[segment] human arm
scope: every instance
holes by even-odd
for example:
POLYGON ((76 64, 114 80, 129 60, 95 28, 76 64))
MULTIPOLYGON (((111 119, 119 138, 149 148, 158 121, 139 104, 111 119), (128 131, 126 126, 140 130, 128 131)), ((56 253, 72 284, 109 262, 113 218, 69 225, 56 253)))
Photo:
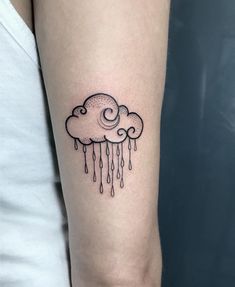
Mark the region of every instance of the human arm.
MULTIPOLYGON (((143 1, 139 0, 93 0, 79 1, 51 0, 49 1, 35 1, 35 21, 37 38, 55 138, 64 196, 68 214, 73 286, 160 286, 161 272, 161 253, 157 221, 157 205, 159 162, 160 117, 165 74, 169 4, 166 0, 143 1), (115 196, 111 197, 111 185, 105 182, 108 171, 107 157, 104 153, 106 141, 101 143, 101 152, 103 156, 102 178, 103 182, 103 194, 99 193, 100 177, 100 168, 99 163, 101 138, 96 135, 97 127, 88 121, 86 127, 89 138, 96 139, 95 143, 97 180, 93 182, 93 172, 92 145, 83 133, 78 144, 78 150, 74 149, 73 132, 79 134, 72 122, 65 126, 65 122, 75 106, 83 105, 85 100, 96 93, 104 93, 112 96, 119 105, 124 105, 132 112, 136 112, 143 121, 143 129, 137 140, 137 151, 133 151, 134 139, 131 145, 133 169, 129 171, 127 163, 129 159, 128 136, 123 142, 123 156, 125 160, 124 173, 124 188, 120 188, 120 180, 114 179, 115 196), (84 156, 86 156, 89 172, 84 173, 84 156), (86 150, 84 155, 84 145, 86 150)), ((115 137, 113 149, 117 147, 119 139, 115 137)), ((79 111, 75 111, 75 116, 82 117, 79 111)), ((117 157, 115 157, 115 173, 117 170, 117 157)), ((122 123, 126 125, 128 121, 123 118, 122 123)))

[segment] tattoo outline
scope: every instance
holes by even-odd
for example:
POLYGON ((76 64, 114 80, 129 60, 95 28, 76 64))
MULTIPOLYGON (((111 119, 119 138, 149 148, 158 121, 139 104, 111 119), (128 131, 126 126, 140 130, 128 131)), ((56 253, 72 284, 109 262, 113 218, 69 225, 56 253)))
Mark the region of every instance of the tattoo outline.
POLYGON ((125 163, 123 151, 124 144, 127 140, 128 156, 128 169, 132 171, 132 150, 137 151, 137 141, 142 135, 144 124, 142 119, 136 112, 129 112, 129 109, 124 105, 118 105, 117 101, 110 95, 103 93, 96 93, 86 98, 82 105, 77 106, 73 109, 71 114, 67 118, 65 122, 65 128, 68 134, 74 141, 74 149, 79 151, 79 144, 81 145, 84 156, 84 173, 89 173, 87 161, 87 147, 92 145, 92 156, 93 182, 97 182, 97 175, 96 171, 99 167, 99 190, 101 194, 104 192, 103 182, 104 177, 107 184, 111 184, 110 194, 113 198, 115 196, 114 185, 114 179, 120 180, 120 187, 124 188, 124 169, 125 163), (107 167, 107 174, 103 174, 103 170, 105 162, 107 167), (106 155, 106 162, 103 161, 103 155, 106 155), (99 158, 97 158, 97 153, 99 154, 99 158))

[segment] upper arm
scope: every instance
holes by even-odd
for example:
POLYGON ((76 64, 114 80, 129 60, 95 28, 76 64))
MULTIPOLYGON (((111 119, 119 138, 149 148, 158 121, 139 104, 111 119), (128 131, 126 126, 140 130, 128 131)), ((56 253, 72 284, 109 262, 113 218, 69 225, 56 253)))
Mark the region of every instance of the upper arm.
POLYGON ((91 280, 90 284, 102 280, 109 282, 140 282, 146 275, 149 282, 159 282, 161 260, 159 238, 156 222, 156 204, 158 189, 160 116, 165 73, 169 4, 163 0, 142 1, 138 0, 100 0, 72 1, 58 0, 56 1, 36 1, 35 7, 37 36, 44 78, 47 91, 55 137, 63 190, 69 218, 70 242, 73 276, 75 284, 91 280), (118 168, 123 173, 124 189, 121 185, 121 178, 117 176, 118 168), (109 173, 111 177, 111 183, 106 179, 109 173), (132 170, 128 165, 131 156, 132 170), (92 178, 96 171, 96 181, 92 178), (112 198, 112 188, 116 194, 112 198), (122 155, 125 163, 121 164, 122 155), (152 278, 156 270, 156 278, 152 278), (100 188, 103 183, 102 195, 100 188), (136 140, 138 149, 135 149, 136 140))

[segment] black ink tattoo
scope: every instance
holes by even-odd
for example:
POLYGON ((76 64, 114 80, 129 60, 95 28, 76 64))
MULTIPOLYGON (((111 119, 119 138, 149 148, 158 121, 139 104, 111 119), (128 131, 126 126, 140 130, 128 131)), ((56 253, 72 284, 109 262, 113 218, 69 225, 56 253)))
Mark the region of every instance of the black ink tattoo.
POLYGON ((79 151, 79 144, 81 145, 84 156, 84 173, 89 173, 90 166, 88 164, 88 146, 92 146, 92 154, 93 182, 97 182, 97 176, 96 169, 99 168, 98 179, 99 177, 99 189, 100 193, 104 193, 104 187, 103 182, 111 185, 110 193, 113 198, 115 194, 114 187, 114 179, 120 180, 120 187, 124 188, 124 169, 125 163, 123 150, 124 144, 127 140, 128 156, 128 169, 132 171, 132 150, 137 151, 137 140, 142 135, 144 123, 141 117, 136 112, 129 112, 128 108, 124 105, 118 105, 117 101, 110 95, 102 93, 98 93, 88 97, 81 106, 77 106, 72 110, 72 114, 66 119, 65 126, 67 132, 74 141, 74 149, 79 151), (104 163, 107 168, 107 172, 103 173, 104 163), (96 155, 97 151, 100 154, 98 159, 96 155), (105 154, 106 160, 102 161, 105 154))

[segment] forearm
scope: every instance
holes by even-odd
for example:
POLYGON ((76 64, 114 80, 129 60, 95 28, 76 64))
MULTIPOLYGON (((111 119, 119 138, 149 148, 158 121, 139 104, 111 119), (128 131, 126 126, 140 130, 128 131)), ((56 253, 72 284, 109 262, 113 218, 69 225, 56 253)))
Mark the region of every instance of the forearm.
POLYGON ((55 137, 64 195, 68 214, 73 286, 160 286, 161 270, 161 255, 157 222, 157 212, 156 205, 158 190, 160 116, 164 82, 167 39, 168 5, 165 0, 151 1, 126 0, 118 1, 111 0, 73 1, 49 1, 35 1, 36 30, 55 137), (113 111, 117 108, 120 118, 116 117, 110 122, 103 122, 100 116, 94 120, 93 111, 97 111, 99 100, 101 107, 111 103, 113 111), (128 112, 119 108, 124 104, 130 112, 136 112, 136 117, 128 116, 128 112), (85 115, 79 111, 71 112, 77 106, 85 106, 85 115), (92 94, 105 93, 93 101, 92 94), (83 129, 76 128, 78 117, 83 129), (128 130, 128 124, 135 126, 135 130, 128 130), (123 132, 112 134, 118 130, 119 124, 123 132), (132 169, 127 168, 131 157, 132 169), (104 134, 97 133, 103 126, 104 134), (85 126, 81 121, 87 117, 85 126), (107 175, 110 174, 110 180, 107 184, 107 175), (123 155, 124 165, 120 163, 123 155), (65 123, 70 115, 74 116, 65 123), (120 176, 116 175, 119 169, 120 176))

